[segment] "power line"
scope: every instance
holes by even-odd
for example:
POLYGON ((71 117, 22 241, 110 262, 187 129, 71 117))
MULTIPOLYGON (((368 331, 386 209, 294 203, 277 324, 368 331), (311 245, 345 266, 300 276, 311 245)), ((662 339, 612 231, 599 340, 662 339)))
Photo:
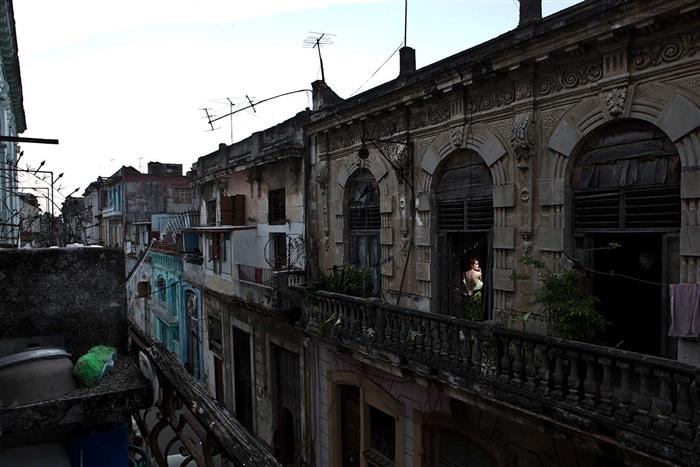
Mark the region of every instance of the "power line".
POLYGON ((358 93, 362 89, 393 57, 404 45, 403 41, 380 66, 372 73, 368 79, 351 94, 351 97, 358 93))

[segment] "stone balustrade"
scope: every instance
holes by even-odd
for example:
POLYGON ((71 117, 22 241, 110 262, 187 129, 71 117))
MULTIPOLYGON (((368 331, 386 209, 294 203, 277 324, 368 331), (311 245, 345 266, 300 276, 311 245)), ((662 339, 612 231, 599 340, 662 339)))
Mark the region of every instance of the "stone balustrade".
POLYGON ((612 437, 619 444, 680 465, 697 465, 700 458, 700 369, 680 362, 621 350, 519 331, 487 323, 469 321, 441 315, 404 309, 383 303, 376 299, 363 299, 323 291, 315 293, 315 303, 307 305, 304 314, 304 324, 307 330, 345 347, 371 355, 379 361, 395 364, 411 372, 441 380, 454 387, 496 402, 502 402, 596 435, 612 437))

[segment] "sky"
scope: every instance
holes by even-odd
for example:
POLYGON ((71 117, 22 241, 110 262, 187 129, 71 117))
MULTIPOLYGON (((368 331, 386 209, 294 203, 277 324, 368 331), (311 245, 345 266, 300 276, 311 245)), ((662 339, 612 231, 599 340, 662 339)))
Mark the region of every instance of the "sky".
MULTIPOLYGON (((398 54, 376 71, 403 42, 404 0, 100 0, 16 0, 14 4, 27 130, 22 136, 60 139, 60 145, 24 144, 21 166, 37 167, 44 160, 44 169, 65 174, 56 184, 64 196, 78 188, 78 195, 98 176, 109 176, 125 164, 146 171, 148 161, 181 163, 185 172, 200 157, 217 149, 219 144, 239 140, 282 121, 311 106, 310 93, 303 92, 280 98, 215 122, 212 132, 203 109, 218 117, 229 112, 229 97, 235 109, 245 107, 247 95, 255 101, 290 91, 310 89, 310 83, 321 77, 317 51, 302 46, 311 31, 333 34, 331 43, 322 49, 326 81, 343 99, 397 77, 398 54)), ((517 0, 408 0, 407 44, 415 49, 419 68, 478 44, 514 28, 518 21, 517 0)), ((545 16, 580 2, 575 0, 542 0, 545 16)), ((44 183, 28 175, 22 183, 40 186, 44 183)))

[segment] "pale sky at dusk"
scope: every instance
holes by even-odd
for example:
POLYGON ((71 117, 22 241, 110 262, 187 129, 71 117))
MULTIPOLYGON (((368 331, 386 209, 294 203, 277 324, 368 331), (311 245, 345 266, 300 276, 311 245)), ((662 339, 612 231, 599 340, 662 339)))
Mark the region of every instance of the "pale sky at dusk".
MULTIPOLYGON (((46 169, 64 173, 64 195, 80 187, 79 193, 99 175, 109 176, 123 164, 145 169, 148 161, 183 163, 185 171, 199 157, 214 151, 220 142, 230 143, 229 118, 216 123, 217 130, 211 133, 201 108, 208 107, 215 116, 228 112, 227 97, 242 107, 246 94, 257 100, 296 89, 307 89, 320 75, 317 51, 303 48, 303 41, 311 31, 334 33, 334 43, 323 49, 327 83, 343 98, 351 96, 403 41, 403 1, 321 0, 192 1, 176 0, 104 1, 70 0, 14 0, 27 128, 23 136, 60 139, 60 146, 25 144, 21 166, 46 160, 46 169)), ((408 45, 415 48, 419 68, 506 32, 517 25, 518 11, 516 0, 409 0, 408 45)), ((233 117, 234 141, 286 119, 310 105, 310 96, 302 93, 260 105, 256 114, 246 110, 233 117)), ((394 78, 398 72, 398 54, 361 89, 365 90, 394 78)), ((580 2, 573 0, 543 0, 544 16, 580 2)))

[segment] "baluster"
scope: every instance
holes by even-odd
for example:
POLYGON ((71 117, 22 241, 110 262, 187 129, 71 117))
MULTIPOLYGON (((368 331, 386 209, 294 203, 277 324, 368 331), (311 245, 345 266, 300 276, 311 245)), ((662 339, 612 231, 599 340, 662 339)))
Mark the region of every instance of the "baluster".
POLYGON ((525 367, 526 381, 524 386, 528 391, 535 392, 537 385, 537 366, 535 356, 535 342, 528 342, 525 346, 526 352, 525 367))
POLYGON ((648 367, 638 366, 634 369, 639 376, 640 382, 639 392, 635 393, 633 399, 633 409, 635 413, 633 419, 635 424, 641 427, 648 428, 651 426, 651 420, 649 415, 650 405, 649 383, 650 371, 648 367))
POLYGON ((547 347, 543 344, 539 344, 535 346, 535 361, 538 362, 538 369, 537 378, 539 378, 538 392, 546 396, 550 396, 551 386, 551 373, 552 363, 551 355, 548 351, 547 347))
POLYGON ((434 339, 433 340, 433 355, 436 362, 441 360, 442 342, 441 327, 441 323, 436 320, 430 319, 432 326, 434 339))
POLYGON ((500 369, 499 379, 502 383, 506 384, 510 382, 511 357, 510 353, 510 339, 505 335, 502 339, 502 353, 500 361, 501 371, 500 369))
POLYGON ((478 329, 476 329, 471 332, 472 344, 471 355, 472 353, 472 371, 478 374, 481 370, 481 365, 482 357, 481 353, 482 349, 481 342, 481 336, 478 329))
POLYGON ((393 334, 393 338, 402 349, 403 347, 408 354, 415 353, 416 343, 415 338, 411 337, 415 328, 415 321, 411 315, 401 315, 398 313, 394 313, 394 319, 397 324, 393 334))
POLYGON ((670 373, 667 371, 655 368, 654 373, 659 378, 659 388, 658 397, 654 397, 652 401, 652 415, 655 420, 653 424, 659 430, 665 433, 669 432, 671 427, 669 422, 669 418, 672 410, 672 406, 670 380, 670 373))
POLYGON ((568 393, 566 397, 567 401, 575 405, 579 405, 579 394, 580 380, 578 372, 578 355, 576 351, 567 350, 566 353, 569 358, 570 369, 567 381, 568 389, 568 393))
POLYGON ((632 397, 631 384, 631 368, 630 364, 626 362, 616 361, 616 365, 620 370, 621 379, 619 388, 618 388, 616 397, 617 401, 617 407, 615 411, 615 418, 624 422, 629 422, 631 415, 631 401, 632 397))
POLYGON ((375 311, 374 328, 376 340, 378 346, 383 347, 385 343, 385 317, 386 313, 384 309, 380 307, 376 307, 375 311))
POLYGON ((449 331, 448 324, 444 322, 440 322, 441 345, 440 352, 440 357, 442 362, 448 363, 450 359, 450 346, 449 331))
POLYGON ((689 399, 689 394, 691 382, 691 378, 686 375, 676 375, 675 380, 677 383, 677 402, 675 412, 675 414, 677 425, 674 431, 675 435, 686 441, 692 439, 692 431, 690 427, 690 424, 692 420, 692 410, 689 399))
POLYGON ((362 339, 367 340, 368 333, 367 332, 369 325, 368 321, 369 319, 370 305, 366 305, 368 306, 363 306, 358 308, 360 315, 360 324, 362 339))
POLYGON ((458 338, 460 351, 459 360, 459 368, 462 374, 467 374, 469 367, 470 354, 469 333, 469 329, 460 325, 458 332, 458 338))
POLYGON ((554 359, 554 371, 552 375, 553 390, 551 392, 551 396, 556 400, 564 400, 564 385, 566 380, 563 368, 563 357, 562 352, 557 349, 553 349, 554 359))
POLYGON ((598 360, 603 369, 603 374, 602 383, 600 387, 600 403, 598 407, 598 413, 609 416, 613 414, 612 400, 614 395, 614 390, 611 381, 612 379, 613 363, 611 359, 606 357, 599 357, 598 360))
POLYGON ((512 339, 513 349, 513 353, 512 372, 513 370, 512 383, 516 386, 521 386, 523 380, 522 379, 523 366, 522 353, 523 342, 519 339, 512 339))
POLYGON ((459 328, 457 324, 450 323, 448 327, 448 343, 449 341, 448 352, 449 366, 453 371, 459 368, 460 362, 461 343, 459 339, 459 328))
POLYGON ((413 318, 414 323, 414 327, 412 337, 415 343, 415 353, 417 358, 422 358, 424 355, 424 331, 422 325, 422 321, 419 317, 415 316, 413 318))
POLYGON ((385 348, 390 349, 394 347, 394 330, 393 313, 385 308, 381 308, 377 307, 377 336, 381 336, 380 341, 385 348))
POLYGON ((584 398, 581 404, 591 410, 595 408, 598 390, 598 385, 595 368, 596 359, 595 355, 587 354, 583 354, 581 358, 585 361, 586 367, 586 376, 583 384, 584 394, 584 398))
POLYGON ((426 358, 429 359, 432 357, 432 338, 431 333, 432 331, 430 326, 431 322, 421 317, 421 328, 423 332, 423 350, 426 358))

